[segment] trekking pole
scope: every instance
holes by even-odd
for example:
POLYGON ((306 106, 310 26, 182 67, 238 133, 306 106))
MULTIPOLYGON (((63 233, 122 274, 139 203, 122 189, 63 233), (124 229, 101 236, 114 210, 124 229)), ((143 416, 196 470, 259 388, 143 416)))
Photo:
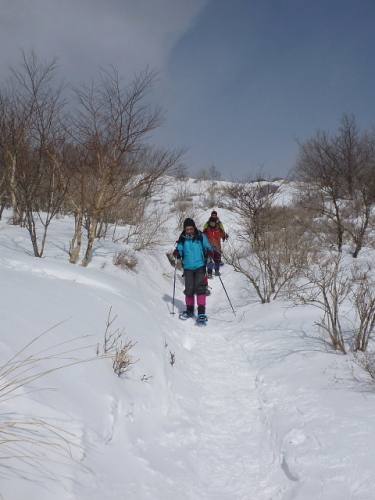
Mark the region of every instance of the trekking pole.
POLYGON ((235 315, 236 315, 233 307, 227 292, 220 275, 219 273, 219 278, 220 280, 227 297, 231 307, 234 314, 235 315))
POLYGON ((171 314, 175 314, 174 309, 175 294, 176 282, 176 276, 177 264, 177 260, 175 257, 174 279, 173 292, 172 306, 172 310, 171 314))

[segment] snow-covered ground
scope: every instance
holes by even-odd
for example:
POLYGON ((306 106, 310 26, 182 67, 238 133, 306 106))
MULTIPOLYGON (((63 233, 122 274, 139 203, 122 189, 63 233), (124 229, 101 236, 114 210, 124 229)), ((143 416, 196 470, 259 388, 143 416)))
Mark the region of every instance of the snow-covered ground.
MULTIPOLYGON (((33 257, 27 230, 6 224, 11 212, 5 212, 0 227, 1 316, 0 365, 4 365, 29 342, 46 332, 15 359, 41 352, 36 373, 59 365, 52 355, 83 348, 64 355, 61 364, 92 358, 87 363, 79 363, 48 374, 21 387, 7 397, 1 397, 0 432, 9 421, 24 422, 24 441, 0 445, 0 492, 4 500, 256 500, 369 500, 375 498, 375 391, 363 377, 353 378, 351 358, 326 351, 313 324, 319 313, 313 308, 289 308, 282 300, 262 305, 244 279, 225 264, 222 279, 234 308, 235 316, 219 279, 214 277, 207 308, 209 321, 206 327, 196 326, 193 320, 180 321, 172 309, 174 271, 165 254, 172 250, 178 233, 172 223, 160 249, 139 252, 136 273, 113 266, 113 255, 124 247, 122 243, 104 239, 96 243, 93 259, 86 269, 68 263, 68 247, 74 224, 67 216, 53 222, 43 259, 33 257), (116 377, 110 359, 96 359, 97 345, 101 351, 109 313, 114 320, 110 330, 125 329, 127 339, 136 344, 131 350, 135 363, 125 377, 116 377), (50 442, 54 434, 56 447, 31 444, 32 438, 50 442), (30 459, 8 458, 11 454, 28 455, 30 459), (37 426, 39 419, 50 428, 37 426)), ((183 280, 177 271, 175 312, 183 309, 183 280)), ((230 233, 230 212, 217 210, 230 233)), ((200 220, 205 222, 212 210, 200 211, 200 220)), ((2 385, 12 377, 2 372, 2 385)), ((12 376, 21 379, 20 368, 12 376)))

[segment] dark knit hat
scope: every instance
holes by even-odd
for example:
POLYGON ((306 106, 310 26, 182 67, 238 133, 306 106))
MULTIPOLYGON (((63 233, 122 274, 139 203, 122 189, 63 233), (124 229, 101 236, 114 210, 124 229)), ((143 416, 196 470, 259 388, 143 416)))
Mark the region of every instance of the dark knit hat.
POLYGON ((184 229, 189 226, 191 226, 195 228, 196 228, 196 226, 194 220, 191 218, 186 218, 183 225, 184 229))
POLYGON ((217 212, 216 211, 212 211, 211 213, 211 217, 213 217, 217 218, 218 216, 217 217, 217 212))
POLYGON ((216 225, 217 222, 217 218, 215 217, 210 217, 209 219, 209 223, 214 222, 216 225))

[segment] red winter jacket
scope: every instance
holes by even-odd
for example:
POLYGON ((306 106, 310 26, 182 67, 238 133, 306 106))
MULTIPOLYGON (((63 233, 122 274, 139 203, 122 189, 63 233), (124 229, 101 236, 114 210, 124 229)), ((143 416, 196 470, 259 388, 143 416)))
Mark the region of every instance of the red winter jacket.
POLYGON ((207 237, 211 245, 214 249, 214 250, 219 251, 221 250, 221 241, 225 241, 226 234, 221 227, 217 226, 213 228, 209 226, 209 227, 205 228, 203 232, 207 237))

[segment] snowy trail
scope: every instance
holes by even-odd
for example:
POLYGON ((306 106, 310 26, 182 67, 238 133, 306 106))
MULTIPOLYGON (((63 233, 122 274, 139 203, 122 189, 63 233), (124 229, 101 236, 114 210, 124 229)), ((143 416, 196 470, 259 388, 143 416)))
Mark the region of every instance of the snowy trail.
POLYGON ((259 500, 281 499, 288 488, 290 481, 282 470, 280 455, 275 452, 271 429, 265 422, 256 382, 256 374, 236 332, 239 327, 237 318, 230 311, 221 316, 219 308, 226 307, 223 297, 218 293, 221 283, 217 279, 214 287, 218 296, 209 298, 209 303, 211 319, 206 327, 197 327, 189 319, 186 329, 185 346, 192 351, 189 369, 192 383, 200 389, 199 401, 197 405, 194 426, 200 430, 195 457, 198 474, 198 481, 191 493, 191 498, 213 500, 247 500, 251 498, 259 500))
POLYGON ((224 335, 217 329, 207 328, 197 341, 197 355, 192 367, 193 381, 202 387, 199 413, 197 417, 197 425, 201 430, 197 451, 198 469, 200 473, 200 481, 196 486, 193 498, 204 498, 215 500, 256 499, 283 498, 277 494, 280 490, 272 477, 279 468, 278 459, 272 448, 270 430, 263 425, 260 416, 260 409, 254 374, 248 361, 240 346, 226 340, 224 335), (200 497, 198 492, 206 492, 200 497), (205 365, 205 371, 200 369, 205 365))

